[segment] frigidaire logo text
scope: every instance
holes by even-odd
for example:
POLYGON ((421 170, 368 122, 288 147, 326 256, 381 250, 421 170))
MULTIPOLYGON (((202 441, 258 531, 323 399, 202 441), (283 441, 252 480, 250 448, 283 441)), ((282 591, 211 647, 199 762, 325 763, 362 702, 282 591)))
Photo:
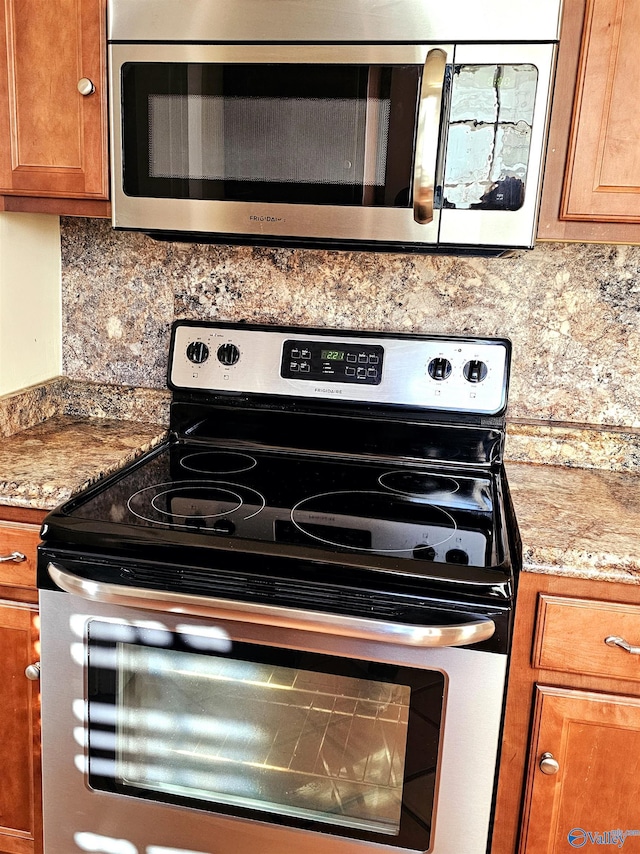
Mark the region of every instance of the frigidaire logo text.
POLYGON ((250 221, 265 222, 281 222, 285 219, 278 217, 263 215, 250 215, 249 217, 250 221))
POLYGON ((583 848, 588 845, 607 846, 614 846, 621 849, 628 837, 635 837, 640 836, 640 830, 626 830, 616 829, 600 832, 587 831, 582 828, 576 827, 571 830, 568 834, 568 842, 574 848, 578 849, 583 848))

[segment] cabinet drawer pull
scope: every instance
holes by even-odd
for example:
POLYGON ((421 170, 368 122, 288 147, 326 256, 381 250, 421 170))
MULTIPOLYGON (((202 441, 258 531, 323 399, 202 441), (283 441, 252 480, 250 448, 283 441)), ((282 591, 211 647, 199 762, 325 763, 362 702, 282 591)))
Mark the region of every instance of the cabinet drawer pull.
POLYGON ((26 556, 22 553, 15 550, 14 552, 8 555, 0 556, 0 563, 7 562, 21 562, 26 560, 26 556))
POLYGON ((540 770, 546 775, 554 775, 558 773, 560 765, 551 752, 546 752, 542 754, 539 765, 540 770))
POLYGON ((616 646, 633 655, 640 655, 640 646, 632 646, 622 638, 617 636, 610 636, 605 639, 605 643, 610 646, 616 646))

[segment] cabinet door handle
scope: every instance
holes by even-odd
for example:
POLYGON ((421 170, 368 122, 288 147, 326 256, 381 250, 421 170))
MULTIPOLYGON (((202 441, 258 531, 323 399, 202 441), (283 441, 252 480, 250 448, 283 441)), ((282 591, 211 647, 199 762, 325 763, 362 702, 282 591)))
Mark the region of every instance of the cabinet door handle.
POLYGON ((40 679, 41 666, 40 662, 36 662, 29 665, 25 668, 25 676, 31 681, 36 681, 40 679))
POLYGON ((21 562, 26 560, 26 556, 22 553, 17 551, 15 551, 8 555, 0 556, 0 563, 7 562, 21 562))
POLYGON ((603 641, 610 646, 616 646, 633 655, 640 655, 640 646, 632 646, 624 639, 618 636, 609 636, 603 641))
POLYGON ((540 770, 546 775, 554 775, 558 773, 560 765, 551 752, 546 752, 542 754, 539 765, 540 770))
POLYGON ((85 97, 90 95, 95 92, 95 86, 92 80, 88 78, 84 77, 78 81, 77 86, 78 92, 85 97))

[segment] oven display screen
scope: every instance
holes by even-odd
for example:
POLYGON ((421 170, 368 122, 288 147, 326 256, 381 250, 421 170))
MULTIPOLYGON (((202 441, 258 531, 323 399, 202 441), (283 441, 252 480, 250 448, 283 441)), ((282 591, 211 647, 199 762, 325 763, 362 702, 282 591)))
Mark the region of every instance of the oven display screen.
POLYGON ((321 350, 321 359, 331 361, 344 361, 345 357, 345 352, 336 350, 321 350))

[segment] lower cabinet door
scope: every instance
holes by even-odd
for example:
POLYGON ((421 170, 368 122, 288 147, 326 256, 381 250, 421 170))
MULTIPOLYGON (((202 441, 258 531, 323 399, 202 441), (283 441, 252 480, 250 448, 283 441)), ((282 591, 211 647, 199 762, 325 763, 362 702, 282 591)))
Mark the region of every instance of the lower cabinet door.
POLYGON ((640 801, 638 783, 640 772, 640 698, 536 685, 534 723, 524 810, 520 854, 563 854, 573 851, 640 851, 640 801))
POLYGON ((40 747, 39 682, 27 679, 25 669, 39 658, 38 652, 37 607, 0 601, 0 854, 39 854, 42 850, 40 747))

